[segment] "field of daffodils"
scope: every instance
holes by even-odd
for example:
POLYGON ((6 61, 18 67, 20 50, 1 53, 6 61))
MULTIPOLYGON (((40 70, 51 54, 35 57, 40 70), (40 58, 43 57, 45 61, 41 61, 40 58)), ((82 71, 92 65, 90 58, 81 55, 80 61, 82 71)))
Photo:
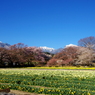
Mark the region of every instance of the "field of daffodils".
POLYGON ((8 88, 18 90, 34 93, 36 93, 48 95, 95 95, 95 72, 94 70, 90 71, 92 70, 38 70, 18 69, 0 69, 0 89, 8 88))

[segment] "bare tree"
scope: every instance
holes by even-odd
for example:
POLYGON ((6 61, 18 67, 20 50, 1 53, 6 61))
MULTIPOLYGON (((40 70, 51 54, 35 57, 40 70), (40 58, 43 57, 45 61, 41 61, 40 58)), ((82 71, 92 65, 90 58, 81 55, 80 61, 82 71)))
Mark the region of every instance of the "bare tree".
POLYGON ((88 66, 94 65, 93 62, 93 61, 95 58, 94 59, 95 55, 95 54, 93 50, 91 49, 90 49, 83 47, 79 47, 78 51, 77 52, 78 55, 77 56, 76 62, 73 64, 77 65, 81 65, 88 66))
POLYGON ((91 36, 89 37, 87 37, 79 40, 78 43, 79 46, 84 47, 91 49, 95 49, 95 37, 91 36))

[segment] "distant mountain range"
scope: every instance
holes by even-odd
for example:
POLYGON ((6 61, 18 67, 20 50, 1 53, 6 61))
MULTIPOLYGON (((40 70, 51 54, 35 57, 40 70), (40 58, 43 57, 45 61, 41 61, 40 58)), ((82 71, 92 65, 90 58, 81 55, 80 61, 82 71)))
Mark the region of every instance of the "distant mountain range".
MULTIPOLYGON (((63 48, 56 49, 47 47, 40 47, 38 48, 42 49, 43 52, 47 52, 50 53, 55 54, 61 51, 63 48)), ((6 43, 4 43, 0 41, 0 47, 6 48, 10 48, 8 47, 11 46, 10 44, 6 43)))
POLYGON ((11 46, 11 45, 7 43, 2 43, 0 40, 0 47, 6 48, 10 48, 8 47, 11 46))
POLYGON ((55 54, 63 50, 63 48, 56 49, 47 47, 46 46, 44 47, 40 47, 40 50, 41 48, 43 52, 48 52, 54 54, 55 54))
MULTIPOLYGON (((42 49, 43 52, 46 52, 54 54, 58 53, 64 49, 62 48, 57 49, 51 48, 44 46, 45 47, 40 47, 38 48, 42 49)), ((6 48, 10 48, 8 47, 11 46, 10 44, 6 43, 4 43, 0 41, 0 47, 6 48)), ((71 46, 75 46, 77 45, 70 44, 68 45, 66 45, 65 48, 71 46)))

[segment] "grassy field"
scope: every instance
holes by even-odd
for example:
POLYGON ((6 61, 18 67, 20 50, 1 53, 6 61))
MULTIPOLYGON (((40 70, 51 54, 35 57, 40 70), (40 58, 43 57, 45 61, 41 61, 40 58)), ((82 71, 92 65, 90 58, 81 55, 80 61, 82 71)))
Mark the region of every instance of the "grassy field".
POLYGON ((95 95, 95 71, 87 70, 88 71, 80 70, 38 70, 22 69, 0 69, 0 89, 8 88, 18 90, 34 93, 36 93, 48 95, 95 95))

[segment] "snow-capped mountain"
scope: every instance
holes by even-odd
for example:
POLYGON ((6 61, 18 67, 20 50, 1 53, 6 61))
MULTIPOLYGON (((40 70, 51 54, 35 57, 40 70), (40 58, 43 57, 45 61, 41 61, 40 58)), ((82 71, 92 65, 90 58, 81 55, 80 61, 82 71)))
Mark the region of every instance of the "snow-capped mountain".
POLYGON ((45 47, 40 47, 40 50, 41 48, 43 52, 48 52, 54 54, 55 54, 61 51, 63 48, 56 49, 52 48, 51 48, 44 46, 45 47))
MULTIPOLYGON (((40 47, 38 48, 42 49, 43 52, 47 52, 53 54, 55 54, 60 52, 64 49, 62 48, 56 49, 44 46, 45 47, 40 47)), ((0 41, 0 47, 7 48, 9 48, 11 45, 7 43, 4 43, 0 41)), ((72 46, 78 47, 79 46, 72 44, 68 44, 70 45, 66 45, 65 48, 72 46)))
POLYGON ((50 48, 45 46, 44 47, 40 47, 38 48, 42 49, 43 52, 47 52, 52 53, 56 50, 54 48, 50 48))
POLYGON ((70 45, 66 45, 65 48, 70 47, 77 47, 79 46, 72 44, 68 44, 70 45))
MULTIPOLYGON (((51 48, 45 46, 43 47, 39 47, 41 48, 43 52, 48 52, 54 54, 55 54, 60 52, 64 49, 62 48, 57 49, 51 48)), ((72 44, 68 44, 70 45, 66 45, 65 48, 70 47, 77 47, 79 46, 72 44)))
POLYGON ((9 48, 10 44, 6 43, 4 43, 0 41, 0 47, 7 48, 9 48))

